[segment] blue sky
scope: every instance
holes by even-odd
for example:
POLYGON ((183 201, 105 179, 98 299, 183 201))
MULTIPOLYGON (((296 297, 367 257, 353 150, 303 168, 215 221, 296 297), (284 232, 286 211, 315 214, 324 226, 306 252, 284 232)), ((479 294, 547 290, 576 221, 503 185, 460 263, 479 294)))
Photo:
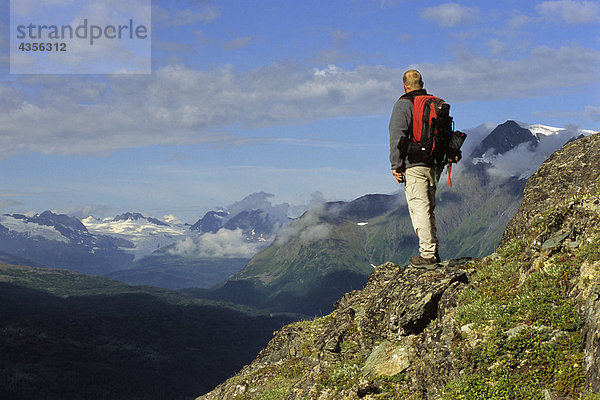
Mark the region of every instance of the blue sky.
MULTIPOLYGON (((573 126, 600 131, 600 3, 596 1, 463 1, 457 2, 393 0, 242 0, 232 1, 176 0, 152 1, 152 74, 10 74, 9 0, 0 0, 0 197, 1 213, 55 211, 108 216, 131 210, 158 217, 172 213, 186 222, 195 222, 206 210, 232 203, 254 192, 273 193, 272 203, 307 204, 317 191, 327 200, 350 200, 366 193, 391 193, 399 189, 389 172, 387 127, 393 102, 402 94, 401 76, 408 67, 421 70, 427 89, 451 103, 457 129, 469 129, 485 123, 499 124, 509 119, 560 127, 573 126)), ((51 0, 64 7, 74 0, 51 0)))

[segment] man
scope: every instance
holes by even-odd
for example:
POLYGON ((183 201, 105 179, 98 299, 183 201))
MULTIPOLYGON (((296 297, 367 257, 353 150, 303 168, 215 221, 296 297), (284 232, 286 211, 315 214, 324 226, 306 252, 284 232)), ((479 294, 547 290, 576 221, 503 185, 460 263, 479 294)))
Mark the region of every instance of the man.
POLYGON ((416 70, 407 70, 403 77, 403 86, 405 93, 394 105, 389 125, 390 143, 390 158, 392 173, 398 183, 405 183, 405 191, 410 217, 415 231, 419 240, 419 249, 420 255, 411 257, 410 262, 414 267, 421 268, 434 269, 440 261, 438 250, 438 244, 434 211, 436 186, 441 170, 435 171, 432 161, 427 156, 416 144, 411 143, 412 133, 413 101, 416 96, 428 94, 423 87, 422 75, 416 70))

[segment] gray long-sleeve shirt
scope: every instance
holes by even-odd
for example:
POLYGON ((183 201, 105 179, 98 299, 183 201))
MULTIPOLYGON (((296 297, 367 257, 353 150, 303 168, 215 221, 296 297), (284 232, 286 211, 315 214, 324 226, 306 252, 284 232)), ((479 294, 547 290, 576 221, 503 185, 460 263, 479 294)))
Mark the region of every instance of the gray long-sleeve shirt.
POLYGON ((411 164, 407 158, 407 150, 412 134, 412 125, 413 103, 410 98, 416 95, 424 95, 428 93, 423 89, 410 92, 398 99, 394 105, 391 116, 389 125, 390 147, 390 161, 392 170, 397 170, 404 171, 408 168, 419 165, 427 165, 422 163, 411 164))

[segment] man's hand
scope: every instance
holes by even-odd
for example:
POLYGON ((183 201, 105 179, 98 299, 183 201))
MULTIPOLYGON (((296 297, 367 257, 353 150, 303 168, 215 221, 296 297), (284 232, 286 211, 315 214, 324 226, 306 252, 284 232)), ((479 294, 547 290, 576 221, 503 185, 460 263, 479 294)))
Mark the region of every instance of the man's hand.
POLYGON ((404 183, 405 181, 404 173, 396 170, 392 170, 392 173, 398 183, 404 183))

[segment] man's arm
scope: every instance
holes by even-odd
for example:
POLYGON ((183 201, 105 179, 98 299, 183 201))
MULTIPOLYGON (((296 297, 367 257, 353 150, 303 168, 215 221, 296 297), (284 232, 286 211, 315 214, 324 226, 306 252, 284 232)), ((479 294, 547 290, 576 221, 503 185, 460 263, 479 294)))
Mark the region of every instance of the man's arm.
MULTIPOLYGON (((412 110, 410 100, 406 99, 399 99, 394 105, 389 125, 390 145, 390 161, 392 171, 404 172, 406 168, 405 161, 407 148, 409 140, 409 136, 410 122, 412 118, 412 110)), ((398 181, 398 176, 394 175, 398 181)))

